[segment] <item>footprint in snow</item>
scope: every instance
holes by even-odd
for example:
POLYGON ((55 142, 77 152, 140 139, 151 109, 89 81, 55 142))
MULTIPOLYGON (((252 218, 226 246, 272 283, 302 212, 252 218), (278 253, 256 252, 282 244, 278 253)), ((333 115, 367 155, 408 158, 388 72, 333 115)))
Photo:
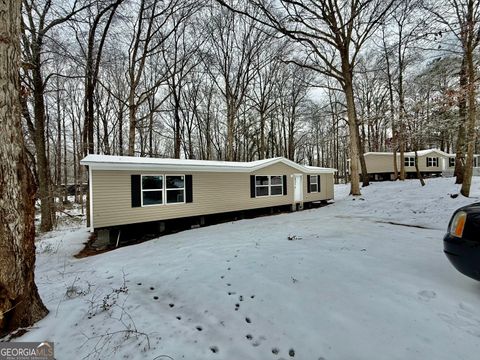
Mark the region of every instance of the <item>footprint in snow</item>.
POLYGON ((200 326, 197 326, 196 329, 197 331, 201 331, 204 329, 200 326))
POLYGON ((251 319, 248 317, 246 317, 245 320, 247 323, 251 323, 251 319))
POLYGON ((475 310, 474 309, 474 308, 466 304, 461 302, 460 304, 459 302, 459 308, 466 313, 468 313, 473 314, 475 310))
POLYGON ((439 317, 450 325, 467 333, 476 337, 480 337, 480 319, 472 318, 472 314, 466 314, 462 311, 458 311, 454 314, 438 313, 439 317))
POLYGON ((436 293, 434 291, 430 290, 423 290, 417 293, 422 299, 426 300, 430 300, 436 298, 436 293))
POLYGON ((247 334, 246 337, 246 339, 251 340, 253 339, 253 336, 251 334, 247 334))
POLYGON ((272 348, 272 350, 271 350, 273 354, 277 355, 278 353, 279 355, 279 349, 277 348, 272 348))
POLYGON ((219 350, 217 346, 211 346, 210 349, 212 353, 218 353, 219 350))
POLYGON ((293 348, 288 351, 290 352, 288 352, 290 357, 294 357, 295 356, 295 352, 293 348))

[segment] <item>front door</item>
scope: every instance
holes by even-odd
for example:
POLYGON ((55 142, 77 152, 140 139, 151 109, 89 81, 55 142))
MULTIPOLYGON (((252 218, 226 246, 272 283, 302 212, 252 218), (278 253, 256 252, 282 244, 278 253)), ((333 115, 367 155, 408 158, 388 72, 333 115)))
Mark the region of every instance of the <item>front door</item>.
POLYGON ((303 175, 301 174, 295 174, 294 177, 295 178, 294 185, 294 201, 297 202, 303 202, 303 175))

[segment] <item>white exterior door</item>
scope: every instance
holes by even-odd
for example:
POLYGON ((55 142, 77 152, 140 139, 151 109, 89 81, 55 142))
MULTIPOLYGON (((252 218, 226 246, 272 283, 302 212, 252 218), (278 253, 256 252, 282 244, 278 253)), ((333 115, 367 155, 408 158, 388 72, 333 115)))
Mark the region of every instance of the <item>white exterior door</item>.
POLYGON ((297 202, 303 202, 303 175, 301 174, 295 174, 294 177, 295 181, 294 182, 294 201, 297 202))

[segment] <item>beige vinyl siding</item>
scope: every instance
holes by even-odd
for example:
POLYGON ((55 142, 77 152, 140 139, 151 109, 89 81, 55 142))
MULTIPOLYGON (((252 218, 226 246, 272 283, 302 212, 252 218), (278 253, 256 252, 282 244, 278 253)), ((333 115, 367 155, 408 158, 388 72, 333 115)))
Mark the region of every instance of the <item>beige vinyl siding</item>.
MULTIPOLYGON (((393 155, 375 154, 369 154, 365 156, 365 160, 367 168, 367 172, 371 174, 376 173, 393 173, 393 155)), ((418 159, 419 170, 422 172, 438 172, 442 171, 442 162, 443 157, 436 154, 425 156, 419 156, 418 159), (427 167, 427 157, 438 157, 438 166, 434 167, 427 167)), ((406 172, 415 172, 416 170, 415 166, 406 166, 405 169, 406 172)), ((400 171, 400 156, 397 152, 397 161, 398 171, 400 171)), ((359 167, 360 170, 360 164, 359 167)))
MULTIPOLYGON (((333 174, 318 174, 320 177, 320 192, 316 192, 310 193, 307 192, 308 188, 307 176, 305 173, 304 178, 304 184, 303 188, 304 196, 304 202, 310 202, 324 200, 329 199, 333 199, 334 183, 334 179, 333 174)), ((317 174, 310 174, 310 176, 316 176, 317 174)))
MULTIPOLYGON (((430 172, 431 171, 438 171, 438 172, 442 171, 442 162, 444 158, 443 157, 436 154, 431 154, 433 155, 419 157, 419 167, 420 171, 430 172), (438 166, 433 166, 427 167, 427 157, 438 158, 438 166)), ((446 158, 446 161, 448 161, 448 158, 446 158)))
MULTIPOLYGON (((252 173, 214 172, 189 172, 135 171, 93 170, 93 228, 105 227, 126 224, 202 215, 241 210, 293 204, 294 184, 292 176, 297 170, 287 165, 277 163, 252 173), (178 174, 192 175, 193 187, 193 203, 187 203, 161 205, 131 208, 131 178, 133 174, 144 175, 167 174, 171 175, 178 174), (287 175, 287 195, 250 198, 250 175, 287 175)), ((327 190, 328 183, 322 184, 322 194, 329 195, 333 198, 333 182, 331 192, 327 190)), ((323 178, 331 174, 322 174, 323 178)), ((306 175, 303 176, 306 182, 306 175)))
MULTIPOLYGON (((393 155, 384 155, 370 154, 365 156, 365 161, 368 173, 388 173, 393 172, 393 155)), ((359 168, 360 170, 360 165, 359 168)))

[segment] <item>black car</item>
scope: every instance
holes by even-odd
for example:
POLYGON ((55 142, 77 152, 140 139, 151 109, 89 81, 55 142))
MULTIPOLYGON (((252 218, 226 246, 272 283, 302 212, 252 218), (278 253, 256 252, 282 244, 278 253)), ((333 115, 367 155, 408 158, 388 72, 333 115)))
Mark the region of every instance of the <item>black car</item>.
POLYGON ((476 203, 457 209, 451 219, 449 224, 447 233, 444 237, 444 251, 446 255, 455 268, 462 273, 467 276, 480 281, 480 203, 476 203))

